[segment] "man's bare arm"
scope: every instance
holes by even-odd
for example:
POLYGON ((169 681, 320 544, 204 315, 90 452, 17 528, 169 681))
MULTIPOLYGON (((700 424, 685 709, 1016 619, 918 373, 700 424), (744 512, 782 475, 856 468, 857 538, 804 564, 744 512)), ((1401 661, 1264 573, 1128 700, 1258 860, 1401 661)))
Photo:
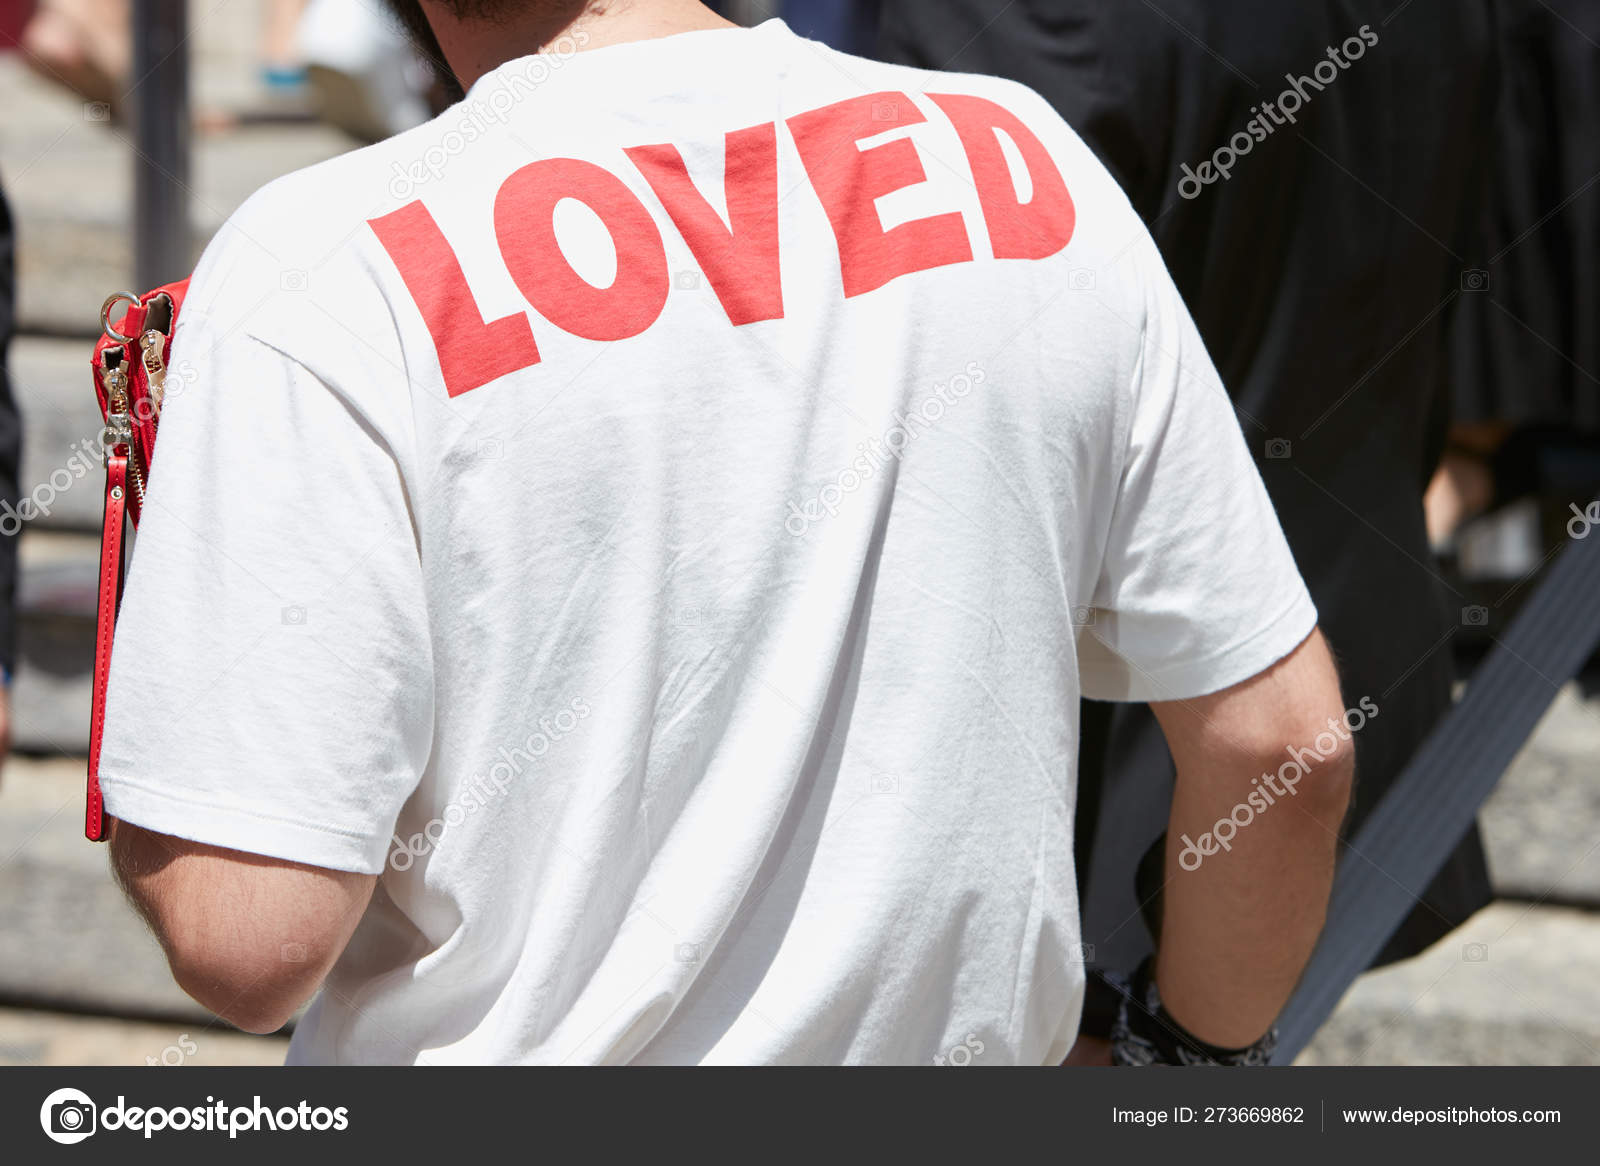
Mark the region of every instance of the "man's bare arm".
POLYGON ((165 951, 176 982, 199 1003, 243 1030, 260 1033, 276 1031, 317 989, 344 948, 366 908, 376 884, 375 876, 323 869, 207 845, 156 833, 119 821, 113 823, 110 844, 112 867, 132 902, 149 923, 165 951))
POLYGON ((1333 876, 1337 833, 1349 804, 1355 758, 1333 662, 1320 632, 1314 632, 1298 649, 1263 673, 1223 692, 1191 700, 1153 704, 1176 764, 1177 778, 1168 832, 1157 984, 1167 1011, 1197 1038, 1226 1049, 1247 1046, 1265 1034, 1288 999, 1321 932, 1333 876), (1232 830, 1227 850, 1185 855, 1185 836, 1203 850, 1217 842, 1218 824, 1242 807, 1235 819, 1251 821, 1232 830), (1293 748, 1309 763, 1298 780, 1292 767, 1278 777, 1293 748))

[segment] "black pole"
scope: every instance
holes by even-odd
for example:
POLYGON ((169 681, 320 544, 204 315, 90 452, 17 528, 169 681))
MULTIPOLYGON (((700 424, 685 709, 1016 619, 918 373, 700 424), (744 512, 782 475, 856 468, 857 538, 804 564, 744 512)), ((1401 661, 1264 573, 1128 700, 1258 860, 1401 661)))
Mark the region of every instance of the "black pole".
POLYGON ((128 101, 135 132, 134 181, 134 290, 142 292, 187 274, 192 261, 189 213, 190 152, 189 82, 187 34, 187 0, 132 0, 132 60, 128 101))

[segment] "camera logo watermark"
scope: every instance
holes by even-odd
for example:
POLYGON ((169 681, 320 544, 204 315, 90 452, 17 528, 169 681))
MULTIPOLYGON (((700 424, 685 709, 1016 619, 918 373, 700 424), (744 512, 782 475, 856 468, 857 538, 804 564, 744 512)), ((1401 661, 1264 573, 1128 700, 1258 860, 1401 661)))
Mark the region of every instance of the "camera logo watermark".
POLYGON ((97 1108, 87 1095, 76 1089, 62 1087, 48 1095, 41 1106, 40 1121, 45 1134, 55 1142, 63 1144, 75 1144, 93 1135, 97 1127, 97 1108))
POLYGON ((1186 200, 1198 198, 1207 186, 1230 179, 1237 162, 1270 137, 1280 126, 1297 124, 1297 115, 1314 100, 1313 95, 1322 92, 1380 41, 1370 25, 1364 25, 1338 47, 1329 47, 1326 60, 1321 61, 1306 75, 1284 74, 1289 86, 1274 100, 1251 107, 1252 119, 1197 168, 1185 164, 1180 168, 1183 176, 1178 185, 1179 195, 1186 200))
POLYGON ((1192 872, 1199 869, 1205 858, 1220 851, 1230 851, 1236 835, 1282 799, 1295 796, 1298 784, 1320 763, 1337 754, 1341 745, 1379 715, 1379 709, 1370 697, 1363 696, 1356 707, 1345 711, 1342 721, 1329 717, 1328 730, 1318 734, 1311 746, 1303 749, 1288 748, 1288 760, 1274 773, 1264 773, 1250 782, 1256 788, 1226 816, 1218 820, 1210 831, 1193 840, 1186 834, 1179 835, 1184 847, 1179 856, 1179 865, 1185 871, 1192 872))

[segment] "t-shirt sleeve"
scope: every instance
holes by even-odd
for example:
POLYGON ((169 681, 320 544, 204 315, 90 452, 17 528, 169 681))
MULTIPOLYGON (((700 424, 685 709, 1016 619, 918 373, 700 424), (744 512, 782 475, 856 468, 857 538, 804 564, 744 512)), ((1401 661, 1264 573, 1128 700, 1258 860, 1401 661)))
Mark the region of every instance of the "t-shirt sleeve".
POLYGON ((432 661, 419 551, 393 435, 387 437, 341 393, 286 354, 236 329, 226 334, 200 317, 184 317, 174 341, 167 402, 113 650, 100 776, 109 814, 151 830, 220 846, 335 869, 379 874, 398 812, 419 781, 431 747, 433 711, 432 661))
POLYGON ((1315 628, 1317 616, 1247 447, 1235 413, 1202 341, 1153 243, 1145 236, 1137 259, 1145 300, 1144 332, 1132 386, 1125 459, 1090 614, 1079 629, 1078 650, 1083 695, 1094 700, 1155 701, 1187 698, 1221 690, 1255 676, 1296 648, 1315 628))

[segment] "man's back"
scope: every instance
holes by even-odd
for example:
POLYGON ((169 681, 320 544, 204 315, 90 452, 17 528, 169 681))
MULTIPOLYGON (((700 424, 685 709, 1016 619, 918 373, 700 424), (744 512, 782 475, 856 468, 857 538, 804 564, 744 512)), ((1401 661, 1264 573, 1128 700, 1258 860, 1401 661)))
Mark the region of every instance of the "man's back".
POLYGON ((1140 222, 1086 147, 1027 89, 993 79, 918 73, 837 55, 772 24, 508 61, 430 126, 276 183, 247 204, 201 262, 173 354, 191 381, 170 403, 119 637, 102 771, 112 813, 158 831, 325 868, 382 875, 373 902, 295 1040, 294 1059, 313 1061, 920 1061, 979 1046, 993 1062, 1058 1060, 1072 1040, 1082 985, 1071 849, 1077 697, 1174 700, 1255 676, 1302 641, 1316 622, 1211 366, 1140 222))

